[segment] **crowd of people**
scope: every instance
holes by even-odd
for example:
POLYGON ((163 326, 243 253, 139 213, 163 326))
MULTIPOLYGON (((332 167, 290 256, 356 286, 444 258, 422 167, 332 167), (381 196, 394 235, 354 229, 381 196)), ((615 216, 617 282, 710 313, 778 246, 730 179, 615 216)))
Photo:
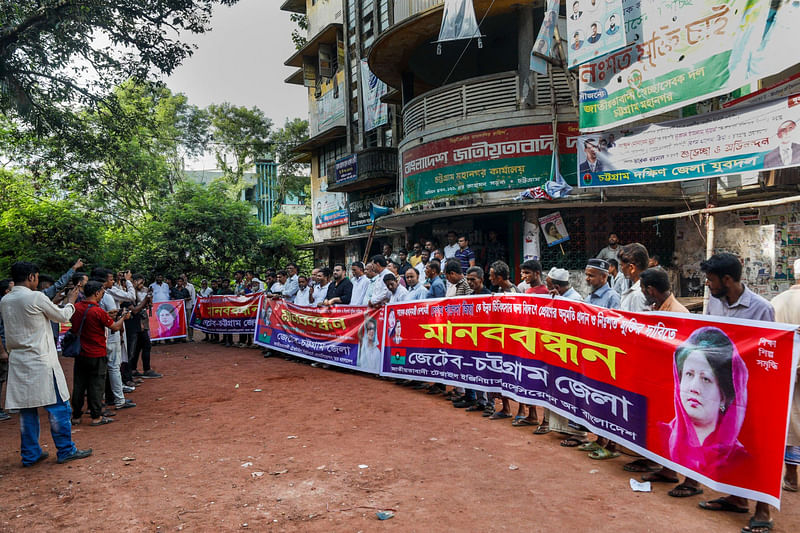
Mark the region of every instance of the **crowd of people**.
MULTIPOLYGON (((232 282, 224 277, 201 281, 199 290, 183 275, 176 278, 159 274, 149 286, 142 275, 98 268, 87 274, 77 271, 83 266, 80 260, 57 281, 39 275, 36 265, 20 262, 12 265, 10 280, 0 280, 0 365, 8 376, 5 408, 20 412, 23 466, 30 466, 48 457, 38 444, 38 406, 47 409, 60 463, 88 456, 92 449, 78 450, 70 438, 70 426, 81 423, 86 410, 93 426, 109 424, 118 411, 137 406, 125 397, 149 378, 162 377, 150 365, 149 316, 161 301, 184 300, 189 315, 199 296, 238 295, 259 292, 303 306, 366 306, 375 308, 394 302, 498 293, 548 294, 621 311, 689 313, 673 294, 668 274, 639 242, 622 245, 614 233, 596 257, 588 260, 583 273, 588 291, 582 295, 571 285, 569 271, 555 264, 545 271, 538 260, 528 260, 519 265, 521 280, 514 284, 503 246, 493 237, 479 258, 469 247, 468 237, 451 232, 443 249, 436 247, 433 240, 423 240, 395 253, 388 243, 366 263, 357 261, 313 268, 310 274, 300 273, 296 263, 266 273, 262 282, 254 271, 236 271, 232 282), (56 351, 56 323, 70 322, 82 345, 75 361, 71 400, 56 351), (12 353, 10 366, 6 349, 12 353)), ((514 427, 531 427, 535 436, 556 432, 562 434, 561 446, 575 448, 597 461, 618 458, 623 450, 609 438, 591 438, 588 429, 544 408, 541 416, 533 405, 520 404, 513 413, 510 399, 501 394, 398 379, 396 383, 449 399, 455 408, 478 413, 492 421, 508 419, 514 427)), ((774 321, 800 324, 800 283, 770 303, 742 284, 742 263, 737 256, 721 252, 700 263, 711 295, 707 315, 774 321)), ((682 483, 675 472, 641 457, 624 464, 623 469, 641 474, 644 481, 676 483, 668 495, 681 498, 702 494, 700 483, 687 477, 682 483)), ((800 418, 793 412, 787 444, 784 490, 798 491, 797 467, 800 461, 800 418)), ((699 503, 702 508, 711 511, 749 512, 746 499, 729 496, 699 503)), ((768 531, 772 526, 769 505, 758 503, 746 531, 768 531)), ((208 334, 204 341, 233 346, 233 336, 208 334)), ((241 335, 236 346, 252 346, 252 335, 241 335)), ((800 263, 793 269, 800 279, 800 263)))

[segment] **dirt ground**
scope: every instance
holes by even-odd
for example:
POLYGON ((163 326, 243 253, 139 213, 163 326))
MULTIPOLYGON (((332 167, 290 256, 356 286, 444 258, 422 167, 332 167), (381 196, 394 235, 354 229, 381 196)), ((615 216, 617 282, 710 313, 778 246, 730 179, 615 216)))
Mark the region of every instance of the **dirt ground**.
MULTIPOLYGON (((74 531, 338 531, 701 531, 705 533, 740 531, 748 515, 705 512, 696 506, 701 497, 677 499, 666 496, 669 485, 655 485, 653 493, 632 493, 629 484, 630 475, 622 470, 626 457, 599 463, 577 451, 560 447, 557 435, 534 436, 530 428, 513 428, 507 420, 489 421, 478 414, 455 409, 440 396, 434 397, 372 377, 289 362, 280 357, 264 359, 259 350, 190 343, 154 347, 153 365, 165 378, 147 381, 129 396, 139 407, 119 412, 114 424, 99 427, 75 426, 74 439, 80 448, 93 447, 93 457, 59 466, 44 415, 41 438, 52 458, 28 470, 20 467, 18 417, 0 425, 0 531, 49 531, 68 528, 74 531), (376 516, 378 510, 393 510, 394 518, 380 522, 376 516)), ((784 494, 783 511, 774 513, 778 532, 800 532, 799 494, 784 494)), ((71 363, 62 360, 70 379, 71 363)), ((706 488, 705 498, 717 496, 706 488)))

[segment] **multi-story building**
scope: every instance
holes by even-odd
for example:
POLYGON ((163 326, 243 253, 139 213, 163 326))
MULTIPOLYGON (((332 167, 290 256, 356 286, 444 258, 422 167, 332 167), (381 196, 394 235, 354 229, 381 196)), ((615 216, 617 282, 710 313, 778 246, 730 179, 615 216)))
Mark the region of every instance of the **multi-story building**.
MULTIPOLYGON (((688 203, 703 206, 707 199, 706 181, 608 188, 577 188, 577 82, 575 74, 553 65, 546 77, 530 70, 531 49, 544 15, 543 1, 473 0, 482 39, 437 43, 444 7, 444 0, 287 0, 283 9, 307 14, 309 21, 309 43, 285 63, 299 68, 286 82, 308 85, 312 138, 300 148, 311 159, 316 258, 324 261, 361 258, 366 241, 364 219, 365 199, 379 198, 386 204, 396 198, 396 212, 381 219, 378 243, 390 239, 396 246, 433 237, 443 244, 448 230, 468 235, 481 264, 490 231, 496 234, 512 269, 526 257, 538 256, 546 268, 557 265, 570 269, 579 287, 585 262, 605 246, 609 233, 617 233, 623 243, 642 242, 667 267, 680 258, 683 293, 692 282, 699 259, 698 232, 690 218, 643 223, 642 218, 686 209, 688 203), (550 178, 554 128, 562 176, 576 188, 568 197, 557 200, 513 200, 521 191, 546 182, 550 178), (571 239, 556 246, 547 246, 537 220, 557 211, 563 219, 571 239), (385 113, 375 113, 371 73, 389 87, 379 100, 386 105, 385 113), (332 54, 336 69, 323 72, 332 54), (520 143, 533 143, 535 150, 520 150, 520 143), (373 116, 383 117, 377 127, 373 116)), ((779 185, 762 176, 731 176, 719 180, 718 202, 780 195, 797 182, 796 174, 779 185)), ((745 249, 734 249, 758 262, 774 264, 776 258, 745 249)), ((721 246, 744 241, 725 230, 716 234, 721 246)), ((560 35, 567 35, 563 4, 559 21, 560 35)), ((647 119, 657 121, 680 117, 680 111, 647 119)))

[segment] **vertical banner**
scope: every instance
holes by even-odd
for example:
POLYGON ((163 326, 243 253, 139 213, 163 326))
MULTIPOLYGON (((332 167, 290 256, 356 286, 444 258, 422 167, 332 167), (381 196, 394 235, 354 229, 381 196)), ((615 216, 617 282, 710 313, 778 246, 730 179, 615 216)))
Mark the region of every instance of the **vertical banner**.
POLYGON ((187 324, 185 306, 184 300, 168 300, 152 304, 152 312, 149 316, 149 332, 151 340, 162 340, 187 337, 187 324))
POLYGON ((543 22, 533 46, 531 56, 530 65, 530 69, 542 75, 547 75, 547 62, 535 54, 539 54, 549 57, 553 57, 554 35, 558 17, 558 12, 560 0, 548 0, 543 22))
POLYGON ((502 393, 523 403, 544 406, 655 461, 703 483, 718 491, 779 505, 786 434, 797 359, 794 325, 673 313, 623 313, 561 298, 529 295, 498 295, 388 304, 382 374, 397 378, 431 381, 502 393))
POLYGON ((193 328, 209 333, 232 334, 248 334, 252 332, 255 325, 259 301, 263 293, 259 292, 243 296, 223 295, 212 296, 207 298, 198 298, 192 314, 190 323, 193 328))
POLYGON ((381 336, 383 329, 383 310, 371 310, 365 307, 335 306, 324 308, 297 306, 284 301, 265 298, 261 302, 254 334, 254 342, 263 347, 324 363, 378 374, 381 370, 382 357, 381 336))
POLYGON ((523 252, 523 261, 531 260, 533 259, 537 260, 540 258, 539 239, 539 227, 535 218, 527 218, 530 215, 526 215, 524 223, 523 252))
POLYGON ((627 43, 623 17, 623 0, 567 0, 568 10, 567 22, 569 49, 568 54, 570 68, 624 47, 627 43))
POLYGON ((368 132, 380 126, 388 123, 388 105, 380 101, 381 97, 385 95, 388 90, 387 85, 371 72, 366 59, 362 59, 360 63, 361 67, 361 83, 364 111, 364 131, 368 132))

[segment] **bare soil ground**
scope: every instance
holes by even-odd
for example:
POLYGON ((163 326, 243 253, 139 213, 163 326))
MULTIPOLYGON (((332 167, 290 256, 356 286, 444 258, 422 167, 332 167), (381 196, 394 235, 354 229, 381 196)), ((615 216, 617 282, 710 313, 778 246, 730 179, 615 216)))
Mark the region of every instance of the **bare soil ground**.
MULTIPOLYGON (((99 427, 75 426, 74 439, 80 448, 93 447, 94 455, 88 459, 58 466, 46 419, 42 414, 42 441, 52 458, 28 470, 20 467, 18 418, 0 424, 0 527, 2 531, 299 531, 625 531, 701 531, 705 533, 740 531, 748 515, 707 512, 696 507, 701 497, 677 499, 665 495, 670 485, 656 484, 653 493, 633 493, 629 486, 630 475, 622 470, 626 457, 604 462, 589 460, 583 452, 560 447, 558 435, 533 436, 531 428, 513 428, 507 420, 489 421, 478 414, 455 409, 440 396, 431 396, 375 378, 285 361, 282 357, 263 358, 259 350, 190 343, 154 347, 153 365, 165 378, 147 381, 129 396, 139 407, 119 412, 114 424, 99 427), (379 522, 376 511, 393 509, 395 517, 379 522)), ((799 494, 785 493, 782 512, 774 512, 777 532, 800 532, 799 494)), ((70 361, 63 361, 68 376, 72 375, 70 361)), ((704 498, 718 496, 707 488, 704 498)))

